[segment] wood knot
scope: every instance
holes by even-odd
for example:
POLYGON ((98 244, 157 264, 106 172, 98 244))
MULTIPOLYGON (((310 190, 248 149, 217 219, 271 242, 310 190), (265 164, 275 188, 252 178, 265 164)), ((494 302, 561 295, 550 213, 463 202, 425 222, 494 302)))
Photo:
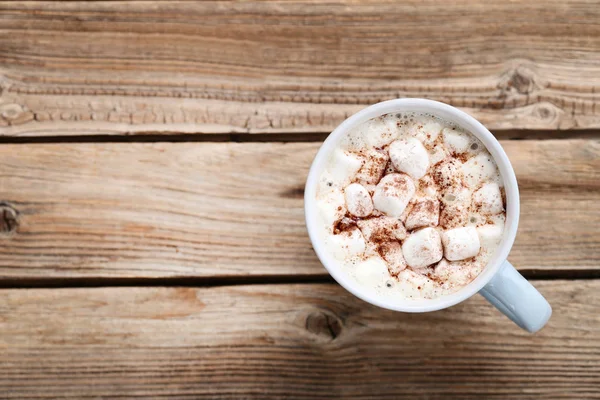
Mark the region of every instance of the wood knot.
POLYGON ((543 120, 545 120, 549 119, 553 117, 554 112, 548 108, 543 106, 540 106, 535 109, 535 113, 543 120))
POLYGON ((13 120, 18 118, 19 116, 23 111, 23 109, 19 104, 11 103, 12 104, 7 104, 0 106, 0 114, 4 119, 9 120, 13 120))
POLYGON ((18 213, 16 209, 6 203, 0 203, 0 236, 8 236, 16 232, 19 223, 18 220, 18 213))
POLYGON ((551 114, 550 110, 549 110, 546 108, 540 108, 538 111, 539 116, 543 119, 547 119, 551 114))
POLYGON ((549 125, 560 126, 560 122, 562 110, 550 103, 545 102, 536 104, 530 109, 530 115, 537 120, 543 121, 543 123, 549 125))
POLYGON ((342 330, 342 324, 338 317, 327 312, 321 311, 314 311, 307 316, 305 326, 308 331, 316 335, 331 341, 336 339, 340 334, 342 330))
POLYGON ((26 123, 32 121, 34 118, 33 112, 23 109, 22 105, 10 103, 12 104, 5 104, 0 106, 0 121, 2 121, 4 125, 18 125, 26 123))
POLYGON ((515 91, 520 94, 530 94, 538 88, 535 79, 535 72, 528 68, 522 65, 506 72, 499 82, 498 86, 503 92, 511 92, 515 91))

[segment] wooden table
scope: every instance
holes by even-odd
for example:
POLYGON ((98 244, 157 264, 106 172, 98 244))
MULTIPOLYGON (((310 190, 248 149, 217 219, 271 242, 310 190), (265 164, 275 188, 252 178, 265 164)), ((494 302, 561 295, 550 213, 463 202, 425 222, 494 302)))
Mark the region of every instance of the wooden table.
POLYGON ((600 398, 600 4, 594 1, 430 2, 333 2, 0 2, 0 398, 210 398, 569 399, 600 398), (396 97, 424 97, 444 101, 466 110, 487 125, 503 144, 515 168, 521 188, 522 214, 518 237, 510 259, 551 302, 555 312, 548 326, 534 336, 523 332, 478 296, 450 309, 422 315, 401 314, 375 308, 349 295, 330 279, 313 253, 304 225, 302 192, 308 168, 323 138, 344 118, 369 104, 396 97))

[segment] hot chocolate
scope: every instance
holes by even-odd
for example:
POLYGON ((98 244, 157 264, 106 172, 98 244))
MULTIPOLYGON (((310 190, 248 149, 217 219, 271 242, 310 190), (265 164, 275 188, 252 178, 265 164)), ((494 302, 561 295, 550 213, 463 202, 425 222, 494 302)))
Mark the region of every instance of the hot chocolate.
POLYGON ((505 204, 502 180, 494 160, 482 143, 473 135, 457 126, 428 114, 404 113, 383 115, 359 125, 343 138, 331 155, 328 164, 320 179, 317 191, 317 200, 322 228, 322 239, 328 250, 359 285, 386 298, 417 299, 431 299, 455 292, 469 283, 484 269, 502 239, 505 217, 505 204))

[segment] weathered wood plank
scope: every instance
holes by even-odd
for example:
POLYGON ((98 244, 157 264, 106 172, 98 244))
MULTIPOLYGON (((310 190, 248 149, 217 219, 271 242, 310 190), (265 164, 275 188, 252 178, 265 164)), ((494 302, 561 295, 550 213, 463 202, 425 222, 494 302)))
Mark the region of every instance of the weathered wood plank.
MULTIPOLYGON (((302 193, 308 169, 320 143, 63 143, 59 144, 17 144, 0 146, 0 202, 4 202, 0 227, 0 276, 6 278, 131 277, 306 275, 325 274, 312 249, 305 230, 302 193)), ((600 142, 591 140, 503 141, 504 145, 514 164, 521 187, 522 215, 519 233, 510 260, 522 269, 560 270, 599 269, 600 263, 600 142)))
POLYGON ((453 308, 429 314, 403 314, 375 308, 351 296, 336 284, 241 286, 213 288, 129 288, 0 290, 0 392, 3 398, 118 398, 151 397, 228 399, 232 398, 357 399, 476 399, 487 398, 550 399, 597 398, 600 381, 600 318, 596 310, 600 299, 600 281, 543 281, 534 283, 554 306, 554 314, 547 327, 533 336, 520 330, 478 296, 453 308))
POLYGON ((241 132, 328 132, 349 114, 371 103, 397 97, 426 97, 448 102, 465 109, 493 129, 563 129, 600 127, 600 9, 596 1, 513 1, 509 2, 453 1, 441 7, 436 1, 356 2, 347 0, 323 3, 311 1, 221 2, 106 2, 0 2, 0 135, 9 136, 193 132, 198 133, 241 132))

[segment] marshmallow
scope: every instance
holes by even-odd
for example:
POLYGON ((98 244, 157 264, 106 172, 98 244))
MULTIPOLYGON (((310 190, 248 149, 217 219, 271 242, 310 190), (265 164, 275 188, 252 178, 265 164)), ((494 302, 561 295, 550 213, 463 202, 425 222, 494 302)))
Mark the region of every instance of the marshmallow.
POLYGON ((446 159, 449 155, 449 153, 443 145, 439 144, 435 144, 430 151, 430 155, 429 160, 431 165, 434 165, 446 159))
POLYGON ((346 187, 344 191, 346 205, 349 212, 353 215, 359 217, 365 217, 369 215, 373 212, 373 202, 367 190, 361 184, 353 183, 346 187))
POLYGON ((421 131, 422 131, 425 137, 422 139, 423 143, 430 144, 434 143, 438 137, 442 130, 442 126, 439 122, 433 121, 430 121, 423 123, 421 131))
POLYGON ((417 268, 415 267, 411 267, 411 270, 418 274, 425 276, 429 276, 431 273, 435 264, 431 265, 417 268))
POLYGON ((406 297, 410 298, 417 297, 429 298, 433 297, 436 291, 437 284, 426 276, 410 269, 404 269, 398 276, 399 285, 402 289, 402 291, 406 293, 406 297))
POLYGON ((462 167, 465 176, 465 180, 468 185, 473 188, 478 186, 483 182, 489 180, 498 175, 496 165, 490 154, 487 152, 482 152, 466 161, 462 167))
POLYGON ((349 183, 354 176, 360 169, 362 167, 363 161, 356 156, 339 149, 336 149, 333 153, 332 158, 327 170, 328 171, 332 181, 335 184, 341 185, 342 187, 349 183))
POLYGON ((455 129, 445 128, 442 132, 445 144, 452 154, 461 154, 467 152, 471 143, 470 135, 455 129))
POLYGON ((358 172, 355 179, 360 183, 368 185, 376 185, 383 176, 388 160, 387 154, 383 151, 371 150, 366 153, 364 163, 362 167, 358 172))
POLYGON ((445 259, 443 257, 435 267, 434 267, 432 275, 437 278, 441 281, 444 282, 444 281, 448 281, 452 273, 452 268, 451 264, 445 259))
POLYGON ((439 225, 447 229, 467 225, 469 221, 469 211, 471 204, 471 193, 468 189, 460 187, 459 189, 451 188, 445 191, 441 197, 442 206, 440 212, 439 225))
POLYGON ((337 189, 333 189, 321 198, 317 203, 318 210, 321 217, 325 224, 330 227, 337 221, 342 218, 345 213, 345 203, 344 196, 341 190, 337 189))
POLYGON ((409 127, 410 134, 424 144, 428 146, 433 145, 442 130, 442 125, 436 121, 433 121, 428 118, 424 118, 426 119, 417 120, 413 125, 409 127))
POLYGON ((439 222, 439 213, 440 205, 438 199, 426 199, 415 204, 407 218, 405 225, 407 229, 411 230, 422 227, 431 226, 437 226, 439 222))
POLYGON ((394 141, 389 147, 388 152, 393 165, 397 170, 405 173, 417 180, 425 175, 429 166, 429 158, 428 153, 421 142, 414 138, 407 138, 394 141))
POLYGON ((438 189, 436 184, 431 174, 426 175, 418 181, 418 187, 417 192, 420 196, 433 198, 437 197, 438 193, 438 189))
POLYGON ((455 288, 459 288, 467 284, 477 275, 470 264, 471 263, 459 261, 450 262, 443 258, 434 268, 431 275, 439 281, 444 282, 444 284, 448 289, 455 288))
POLYGON ((406 262, 403 255, 401 246, 399 242, 394 241, 392 242, 388 242, 381 244, 378 248, 378 250, 383 259, 387 262, 389 271, 392 275, 396 275, 406 268, 406 262))
POLYGON ((476 228, 480 240, 480 244, 482 249, 492 250, 496 248, 502 240, 503 234, 503 226, 498 224, 487 224, 476 228))
POLYGON ((410 200, 415 193, 415 187, 412 181, 407 175, 394 173, 384 176, 376 187, 373 196, 373 202, 376 209, 390 216, 395 217, 401 216, 410 200))
POLYGON ((455 159, 449 158, 435 165, 433 173, 433 177, 436 183, 443 189, 449 189, 462 187, 464 182, 464 174, 459 161, 455 159))
POLYGON ((407 234, 403 223, 399 219, 385 216, 380 217, 365 219, 357 222, 359 228, 367 241, 378 242, 390 240, 402 240, 406 238, 407 234))
POLYGON ((444 246, 444 255, 447 260, 452 261, 462 260, 476 256, 479 252, 480 248, 480 240, 476 228, 472 226, 453 229, 443 232, 442 237, 442 242, 444 246))
POLYGON ((408 265, 414 268, 421 268, 437 262, 442 258, 443 254, 441 239, 439 234, 434 228, 425 228, 410 235, 404 242, 402 246, 403 255, 408 265))
POLYGON ((366 148, 380 148, 385 146, 397 138, 397 130, 391 131, 386 124, 383 117, 377 117, 369 120, 350 131, 347 139, 348 143, 346 144, 348 148, 360 150, 366 148))
POLYGON ((335 258, 342 260, 357 256, 365 252, 366 248, 366 243, 359 229, 355 227, 354 229, 347 230, 343 231, 338 234, 332 235, 328 238, 331 240, 330 247, 335 258))
POLYGON ((355 279, 362 285, 373 288, 383 286, 386 280, 390 278, 390 274, 388 270, 388 267, 384 260, 379 257, 371 257, 359 263, 355 267, 355 279))
POLYGON ((503 202, 499 186, 495 183, 488 183, 483 186, 473 194, 473 204, 479 213, 486 215, 493 214, 500 214, 503 210, 503 202))

